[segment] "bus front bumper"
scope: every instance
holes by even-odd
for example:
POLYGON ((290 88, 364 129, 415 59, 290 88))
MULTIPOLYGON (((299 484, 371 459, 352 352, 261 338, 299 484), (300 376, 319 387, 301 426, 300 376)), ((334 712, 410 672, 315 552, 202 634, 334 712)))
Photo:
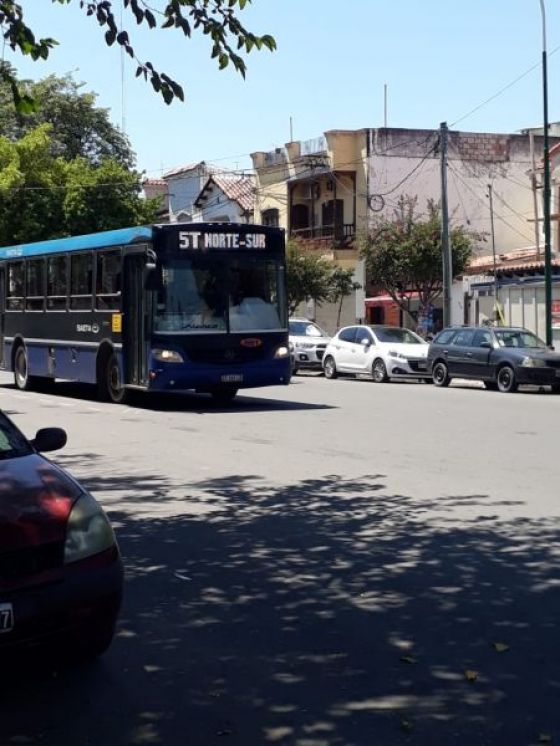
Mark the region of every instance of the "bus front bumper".
POLYGON ((161 364, 149 370, 149 391, 159 392, 172 391, 211 391, 224 386, 239 388, 253 388, 271 385, 285 385, 290 382, 291 374, 291 359, 287 357, 279 360, 265 361, 256 364, 252 364, 250 368, 242 366, 232 366, 226 370, 221 366, 192 366, 177 364, 161 364))

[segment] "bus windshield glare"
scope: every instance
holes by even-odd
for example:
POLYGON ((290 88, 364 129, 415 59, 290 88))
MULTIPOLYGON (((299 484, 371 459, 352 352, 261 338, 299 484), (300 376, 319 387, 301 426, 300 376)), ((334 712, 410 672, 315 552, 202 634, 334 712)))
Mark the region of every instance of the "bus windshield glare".
POLYGON ((215 258, 200 256, 192 258, 172 258, 163 260, 158 286, 154 323, 154 332, 193 333, 213 333, 279 330, 286 328, 286 310, 284 300, 284 277, 279 261, 263 257, 233 256, 225 257, 218 263, 215 258))

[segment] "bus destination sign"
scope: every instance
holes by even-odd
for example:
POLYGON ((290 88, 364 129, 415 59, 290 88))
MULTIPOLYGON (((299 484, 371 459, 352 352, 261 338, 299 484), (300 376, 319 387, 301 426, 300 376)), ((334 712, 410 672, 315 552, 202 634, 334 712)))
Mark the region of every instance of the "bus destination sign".
POLYGON ((242 233, 234 232, 230 233, 220 232, 214 232, 208 233, 192 231, 179 231, 178 235, 179 245, 180 249, 200 250, 219 249, 266 249, 266 235, 263 233, 242 233))

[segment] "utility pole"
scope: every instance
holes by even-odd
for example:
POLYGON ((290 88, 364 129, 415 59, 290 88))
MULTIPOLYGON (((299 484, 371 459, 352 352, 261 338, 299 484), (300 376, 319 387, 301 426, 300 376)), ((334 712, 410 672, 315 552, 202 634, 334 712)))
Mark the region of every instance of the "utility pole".
POLYGON ((440 123, 440 147, 441 169, 441 201, 442 223, 442 251, 443 273, 443 323, 444 327, 449 326, 451 322, 451 291, 453 271, 452 266, 452 259, 449 232, 447 181, 447 161, 448 133, 447 122, 440 123))
POLYGON ((499 302, 498 291, 498 284, 496 266, 495 232, 494 227, 493 198, 492 184, 488 184, 488 193, 490 208, 491 234, 492 253, 493 259, 494 289, 494 303, 497 322, 500 318, 499 302))
POLYGON ((546 31, 546 20, 544 0, 540 0, 542 20, 542 68, 543 90, 544 145, 543 150, 544 169, 543 202, 544 232, 545 289, 546 345, 552 347, 552 290, 551 267, 551 224, 550 207, 551 197, 550 174, 548 116, 547 62, 546 31))

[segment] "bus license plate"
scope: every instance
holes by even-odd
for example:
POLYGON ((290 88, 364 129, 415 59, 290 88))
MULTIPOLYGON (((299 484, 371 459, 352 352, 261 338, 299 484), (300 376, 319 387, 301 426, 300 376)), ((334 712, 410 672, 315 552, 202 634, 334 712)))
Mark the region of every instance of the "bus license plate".
POLYGON ((13 607, 11 603, 0 603, 0 633, 10 632, 13 629, 14 625, 13 607))
POLYGON ((221 376, 221 379, 220 379, 222 383, 233 383, 242 382, 243 380, 243 375, 241 374, 226 374, 221 376))

